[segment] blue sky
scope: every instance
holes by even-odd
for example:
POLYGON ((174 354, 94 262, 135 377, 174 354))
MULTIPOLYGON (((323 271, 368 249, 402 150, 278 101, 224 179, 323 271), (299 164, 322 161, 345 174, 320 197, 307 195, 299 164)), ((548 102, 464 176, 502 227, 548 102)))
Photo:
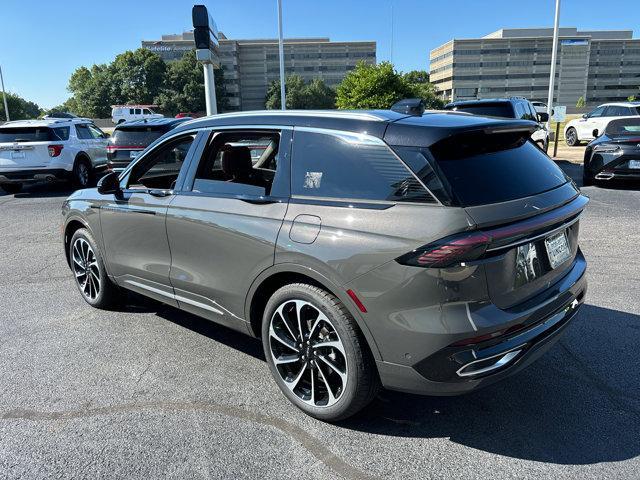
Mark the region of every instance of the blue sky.
MULTIPOLYGON (((79 66, 111 61, 115 55, 125 50, 139 48, 141 39, 158 39, 162 33, 177 33, 190 28, 192 0, 110 0, 105 2, 32 0, 2 0, 0 8, 2 35, 0 42, 0 64, 3 70, 6 88, 45 107, 50 107, 65 100, 69 95, 66 89, 69 76, 79 66)), ((283 21, 285 37, 328 36, 333 40, 373 40, 377 42, 377 61, 389 60, 391 56, 391 3, 394 7, 393 62, 399 70, 428 69, 428 51, 450 39, 481 36, 502 27, 531 27, 552 26, 555 0, 312 0, 283 0, 283 21)), ((204 0, 220 29, 230 38, 276 37, 277 33, 276 0, 204 0)), ((561 25, 589 29, 638 29, 634 36, 639 37, 637 0, 562 0, 561 25)))

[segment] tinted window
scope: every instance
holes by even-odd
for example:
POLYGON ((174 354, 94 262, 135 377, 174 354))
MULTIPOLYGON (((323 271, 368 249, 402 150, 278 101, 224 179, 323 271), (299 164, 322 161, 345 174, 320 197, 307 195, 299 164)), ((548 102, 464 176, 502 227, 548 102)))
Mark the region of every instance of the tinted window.
POLYGON ((140 113, 141 115, 141 110, 140 108, 136 108, 135 110, 135 114, 139 115, 140 113))
POLYGON ((157 127, 128 127, 124 128, 115 128, 112 138, 113 145, 121 146, 146 146, 150 144, 164 133, 164 130, 157 127))
POLYGON ((203 155, 198 167, 193 187, 193 192, 229 195, 245 195, 262 196, 270 194, 278 173, 280 133, 273 131, 235 131, 214 133, 203 155))
POLYGON ((88 128, 92 137, 92 138, 97 139, 105 138, 105 134, 97 127, 94 125, 90 124, 89 123, 88 128))
POLYGON ((606 110, 604 116, 608 117, 611 116, 628 116, 632 115, 630 108, 622 106, 610 106, 606 108, 606 110))
POLYGON ((589 116, 587 117, 599 117, 603 116, 603 113, 606 107, 602 106, 595 109, 587 115, 589 116))
POLYGON ((501 102, 497 103, 483 103, 463 105, 456 106, 449 109, 467 112, 475 115, 490 116, 506 118, 514 118, 514 112, 510 103, 506 102, 501 102))
POLYGON ((500 135, 492 135, 493 139, 473 138, 465 140, 460 139, 455 143, 434 146, 428 151, 423 151, 427 157, 431 154, 451 190, 463 206, 497 203, 538 194, 555 188, 567 182, 563 171, 537 147, 529 141, 522 139, 516 140, 508 138, 499 139, 500 135), (456 150, 456 143, 468 147, 476 142, 484 148, 484 152, 468 155, 474 149, 466 149, 461 152, 456 150), (495 147, 500 148, 500 144, 507 148, 496 150, 491 148, 490 142, 496 142, 495 147))
POLYGON ((51 129, 55 138, 55 139, 59 140, 64 141, 68 140, 70 132, 70 127, 59 127, 51 129))
POLYGON ((28 142, 61 140, 49 127, 14 127, 10 128, 4 127, 6 128, 0 128, 0 142, 28 142))
POLYGON ((195 135, 188 135, 178 139, 163 143, 155 148, 141 159, 133 168, 128 181, 128 188, 137 189, 153 188, 168 189, 173 188, 181 168, 190 148, 194 141, 195 135))
POLYGON ((88 124, 76 124, 76 129, 78 138, 83 139, 93 139, 93 137, 87 125, 88 124))
POLYGON ((433 202, 433 198, 408 169, 390 150, 385 144, 369 140, 355 134, 328 134, 300 131, 295 131, 294 136, 292 163, 292 194, 297 195, 344 199, 433 202))

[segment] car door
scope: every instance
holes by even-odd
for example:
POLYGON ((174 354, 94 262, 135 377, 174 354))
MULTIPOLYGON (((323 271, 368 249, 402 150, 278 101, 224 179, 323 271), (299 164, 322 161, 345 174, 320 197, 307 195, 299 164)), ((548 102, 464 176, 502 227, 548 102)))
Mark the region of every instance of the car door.
POLYGON ((594 138, 592 133, 595 128, 597 128, 605 112, 606 106, 600 106, 595 109, 591 112, 583 119, 577 122, 577 130, 579 139, 584 140, 594 138))
POLYGON ((184 191, 178 192, 167 210, 167 233, 172 256, 170 279, 181 308, 237 329, 245 330, 244 306, 247 292, 258 274, 273 265, 277 238, 287 209, 289 193, 289 154, 291 132, 289 128, 240 129, 217 129, 210 132, 202 156, 193 159, 185 181, 184 191), (263 152, 259 158, 251 158, 252 146, 263 152))
POLYGON ((103 240, 105 246, 108 272, 120 285, 177 306, 169 278, 171 258, 166 229, 166 211, 175 196, 174 190, 186 172, 186 166, 196 147, 198 138, 195 132, 175 135, 158 144, 127 169, 121 178, 121 193, 106 196, 100 206, 100 217, 103 240))
POLYGON ((103 131, 93 124, 88 124, 87 127, 91 135, 91 140, 87 140, 92 143, 91 157, 95 166, 101 166, 106 165, 107 161, 106 147, 108 143, 107 136, 103 131))

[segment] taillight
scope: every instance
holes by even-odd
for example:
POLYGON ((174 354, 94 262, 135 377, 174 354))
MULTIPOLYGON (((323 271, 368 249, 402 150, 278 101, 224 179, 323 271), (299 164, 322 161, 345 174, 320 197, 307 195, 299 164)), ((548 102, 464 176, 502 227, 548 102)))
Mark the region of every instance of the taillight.
POLYGON ((475 260, 482 256, 485 252, 492 239, 490 236, 483 232, 471 232, 467 233, 451 236, 426 245, 418 248, 397 258, 397 262, 404 265, 429 268, 445 268, 455 266, 465 262, 475 260))
POLYGON ((60 155, 63 148, 63 145, 55 144, 57 145, 49 145, 48 148, 48 152, 50 157, 56 157, 60 155))

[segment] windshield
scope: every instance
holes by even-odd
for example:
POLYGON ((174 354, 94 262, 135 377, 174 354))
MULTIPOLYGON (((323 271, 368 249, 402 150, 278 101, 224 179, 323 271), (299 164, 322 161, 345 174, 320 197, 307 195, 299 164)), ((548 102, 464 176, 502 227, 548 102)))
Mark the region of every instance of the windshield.
POLYGON ((112 139, 113 145, 122 146, 128 145, 133 146, 140 146, 145 147, 161 136, 164 132, 164 130, 156 127, 129 127, 127 128, 119 128, 114 131, 112 139))
POLYGON ((638 118, 627 118, 610 121, 605 130, 605 133, 609 136, 632 135, 636 136, 640 135, 640 117, 638 118))
POLYGON ((514 112, 510 103, 506 102, 499 102, 495 103, 485 103, 463 104, 447 108, 450 110, 461 111, 476 115, 509 118, 514 118, 514 112))
MULTIPOLYGON (((30 142, 49 141, 62 140, 63 138, 51 129, 47 127, 4 127, 0 129, 0 143, 15 142, 30 142)), ((63 131, 59 133, 64 137, 63 131)), ((68 126, 67 128, 67 139, 68 137, 68 126)))

